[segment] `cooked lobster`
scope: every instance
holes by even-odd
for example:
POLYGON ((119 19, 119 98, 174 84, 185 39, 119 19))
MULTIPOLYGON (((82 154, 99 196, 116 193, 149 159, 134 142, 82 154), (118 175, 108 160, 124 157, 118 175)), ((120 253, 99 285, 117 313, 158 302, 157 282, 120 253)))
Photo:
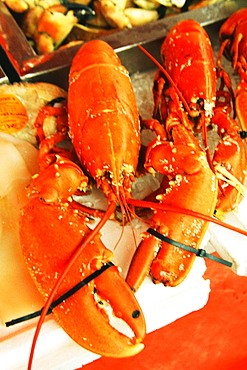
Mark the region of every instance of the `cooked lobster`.
MULTIPOLYGON (((218 65, 222 70, 221 60, 223 53, 232 61, 233 68, 239 73, 240 81, 235 90, 235 111, 243 131, 247 131, 246 117, 247 105, 247 54, 247 8, 242 8, 231 15, 223 24, 220 29, 219 34, 221 45, 218 57, 218 65)), ((223 73, 226 74, 226 73, 223 69, 223 73)))
MULTIPOLYGON (((238 127, 236 122, 229 114, 230 91, 216 91, 217 76, 213 52, 209 37, 200 24, 192 20, 186 20, 180 22, 169 31, 161 47, 161 54, 164 67, 160 66, 154 82, 154 114, 165 126, 156 121, 151 121, 150 127, 156 131, 158 137, 150 145, 147 150, 145 166, 150 171, 159 172, 165 175, 164 185, 157 199, 161 205, 171 206, 170 210, 156 210, 150 222, 152 227, 173 240, 199 248, 201 240, 207 228, 207 224, 189 216, 178 215, 173 213, 172 207, 180 207, 184 209, 194 210, 209 216, 214 214, 216 209, 218 214, 231 211, 238 203, 242 194, 243 185, 246 181, 246 163, 247 157, 245 145, 238 133, 238 127), (221 138, 212 161, 207 138, 207 132, 213 125, 217 126, 221 138), (193 133, 203 130, 203 141, 207 155, 207 162, 204 153, 193 133), (219 190, 216 176, 222 186, 219 190), (222 96, 227 99, 223 102, 219 100, 222 96)), ((194 257, 169 243, 161 242, 147 232, 138 248, 134 257, 127 277, 127 281, 133 290, 137 290, 144 278, 149 271, 155 282, 162 282, 166 285, 174 286, 180 283, 187 275, 193 263, 194 257), (137 261, 143 261, 140 266, 137 261)), ((139 204, 131 201, 131 204, 139 204)))
MULTIPOLYGON (((149 224, 156 230, 170 239, 185 244, 194 248, 199 248, 200 244, 207 229, 208 222, 185 214, 173 213, 172 207, 179 207, 212 216, 215 208, 217 197, 217 181, 216 177, 208 165, 204 151, 200 147, 198 142, 193 133, 180 123, 178 118, 174 115, 168 129, 170 141, 165 133, 161 136, 162 129, 158 122, 152 121, 149 127, 154 127, 159 134, 148 148, 145 165, 151 172, 156 171, 165 175, 168 180, 166 191, 157 196, 157 200, 162 204, 171 206, 171 211, 156 210, 149 224)), ((132 289, 136 292, 149 271, 154 282, 161 282, 167 286, 175 286, 181 283, 188 274, 194 262, 196 255, 182 250, 171 244, 161 241, 148 233, 145 233, 132 261, 126 280, 132 289)))
POLYGON ((173 83, 166 85, 161 71, 159 71, 154 85, 155 114, 160 113, 161 120, 166 120, 168 112, 174 110, 179 114, 181 121, 195 132, 202 129, 203 135, 203 140, 209 164, 214 173, 219 173, 220 183, 219 200, 216 207, 219 213, 232 211, 237 204, 229 194, 234 194, 239 200, 238 193, 240 188, 246 181, 246 173, 245 169, 247 156, 246 148, 239 134, 240 129, 236 121, 230 117, 232 93, 231 86, 228 82, 229 77, 221 74, 221 69, 216 69, 213 51, 209 37, 204 29, 198 22, 191 20, 186 20, 180 22, 170 30, 161 47, 161 54, 166 73, 170 76, 173 83), (221 140, 215 150, 215 154, 212 161, 206 132, 216 124, 221 140), (217 81, 221 77, 229 90, 224 91, 222 86, 217 92, 217 81), (225 144, 232 150, 225 150, 225 144), (222 183, 222 170, 225 176, 222 183), (227 180, 229 175, 233 182, 227 180))
POLYGON ((164 68, 173 83, 166 84, 166 78, 161 70, 158 70, 154 83, 154 117, 165 121, 168 113, 167 100, 174 105, 173 109, 181 116, 181 119, 185 125, 196 130, 202 129, 204 119, 206 122, 206 127, 210 125, 216 101, 216 72, 214 60, 214 56, 210 40, 205 30, 198 22, 191 20, 184 20, 175 25, 167 34, 161 47, 161 56, 164 68), (181 106, 181 95, 183 99, 182 102, 185 106, 181 106), (199 118, 196 120, 191 120, 195 117, 199 118))
MULTIPOLYGON (((83 45, 74 59, 70 72, 68 98, 69 133, 79 159, 71 162, 71 153, 57 145, 66 138, 67 133, 64 129, 47 139, 43 138, 40 116, 36 119, 40 138, 40 174, 34 178, 28 192, 29 203, 21 212, 20 225, 20 233, 23 253, 32 277, 46 302, 39 321, 33 343, 29 368, 31 368, 35 345, 44 317, 53 301, 59 296, 112 260, 112 254, 101 242, 99 232, 102 226, 114 212, 117 204, 121 204, 123 211, 127 208, 127 200, 131 195, 131 186, 137 164, 140 145, 140 132, 138 111, 134 94, 127 71, 121 64, 119 59, 110 46, 104 42, 97 40, 83 45), (78 190, 87 189, 87 178, 81 170, 81 165, 95 180, 109 200, 109 206, 99 224, 91 231, 87 225, 90 221, 71 198, 78 190), (61 237, 62 230, 65 235, 61 237)), ((63 328, 77 343, 91 351, 105 356, 118 357, 132 356, 143 349, 142 341, 145 335, 145 321, 140 308, 133 294, 115 266, 110 267, 75 294, 53 310, 56 317, 63 328), (115 315, 127 322, 133 333, 133 339, 111 326, 105 307, 101 302, 107 302, 115 315)))

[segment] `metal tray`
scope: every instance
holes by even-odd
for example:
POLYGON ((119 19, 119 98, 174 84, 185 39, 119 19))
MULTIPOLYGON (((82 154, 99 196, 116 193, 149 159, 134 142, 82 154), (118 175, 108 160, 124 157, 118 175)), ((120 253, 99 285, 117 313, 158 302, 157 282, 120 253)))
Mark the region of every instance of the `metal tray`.
MULTIPOLYGON (((77 45, 57 50, 55 52, 40 56, 36 54, 30 45, 16 22, 2 1, 0 3, 0 44, 12 66, 12 71, 9 72, 10 67, 5 63, 1 63, 2 68, 7 70, 6 73, 11 83, 18 80, 43 81, 47 81, 55 83, 64 88, 68 88, 66 78, 72 60, 82 43, 77 45)), ((118 52, 123 64, 126 66, 130 73, 143 70, 149 67, 148 62, 135 46, 139 43, 145 43, 146 47, 159 59, 159 47, 168 30, 180 20, 189 18, 197 21, 205 27, 222 21, 235 11, 247 5, 245 0, 225 0, 205 7, 182 13, 131 29, 125 29, 101 38, 106 41, 118 52)), ((5 81, 0 74, 0 83, 5 81)))

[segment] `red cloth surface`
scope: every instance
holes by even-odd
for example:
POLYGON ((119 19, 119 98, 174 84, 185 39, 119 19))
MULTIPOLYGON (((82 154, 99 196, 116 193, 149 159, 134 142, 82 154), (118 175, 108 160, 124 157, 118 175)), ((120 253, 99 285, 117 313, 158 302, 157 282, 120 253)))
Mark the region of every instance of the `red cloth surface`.
POLYGON ((172 323, 165 327, 147 335, 145 341, 145 348, 141 353, 134 357, 126 359, 117 359, 101 358, 88 365, 82 366, 83 370, 104 370, 108 369, 127 370, 133 369, 138 370, 231 370, 242 370, 247 369, 247 277, 240 277, 233 273, 228 267, 207 259, 207 270, 205 274, 205 278, 209 278, 211 282, 211 291, 207 305, 200 310, 192 313, 172 323))

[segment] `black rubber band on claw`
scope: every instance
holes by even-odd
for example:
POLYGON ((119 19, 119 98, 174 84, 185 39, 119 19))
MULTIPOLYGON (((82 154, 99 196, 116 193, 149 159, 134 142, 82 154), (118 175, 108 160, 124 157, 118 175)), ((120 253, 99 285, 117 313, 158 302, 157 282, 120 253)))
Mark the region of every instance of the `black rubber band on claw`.
POLYGON ((150 228, 146 231, 149 233, 163 241, 164 241, 172 245, 190 252, 196 254, 196 256, 210 259, 216 262, 218 262, 227 266, 230 267, 232 266, 232 263, 223 259, 219 258, 208 253, 203 249, 196 249, 192 247, 190 247, 179 242, 173 240, 161 234, 155 230, 150 228))
POLYGON ((239 131, 239 136, 240 134, 241 139, 243 139, 247 138, 247 131, 239 131))
POLYGON ((197 256, 202 257, 207 257, 207 254, 205 250, 203 249, 199 249, 197 255, 197 256))
MULTIPOLYGON (((51 304, 47 313, 47 315, 51 313, 54 308, 63 302, 83 287, 91 281, 96 278, 102 273, 110 267, 115 265, 111 262, 107 263, 100 268, 102 269, 97 270, 80 282, 56 300, 51 304)), ((7 327, 26 321, 36 317, 40 316, 43 308, 33 313, 32 313, 10 321, 5 323, 6 327, 7 327)))

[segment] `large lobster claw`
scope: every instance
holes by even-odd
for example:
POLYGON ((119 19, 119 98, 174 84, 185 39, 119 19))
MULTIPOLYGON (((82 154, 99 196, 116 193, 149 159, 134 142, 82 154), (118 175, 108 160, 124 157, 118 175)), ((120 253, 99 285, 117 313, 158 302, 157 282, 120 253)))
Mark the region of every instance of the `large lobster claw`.
MULTIPOLYGON (((83 347, 93 352, 104 356, 117 357, 128 357, 136 354, 142 350, 144 346, 141 342, 145 335, 145 321, 141 309, 132 292, 120 275, 117 267, 112 266, 53 309, 53 313, 62 327, 73 340, 83 347), (114 316, 122 319, 127 324, 130 334, 125 334, 110 324, 110 310, 114 316)), ((85 222, 89 221, 79 211, 72 208, 69 202, 56 205, 43 202, 37 197, 31 197, 28 204, 22 211, 20 219, 20 235, 23 252, 29 270, 38 289, 45 299, 47 298, 65 266, 77 248, 91 231, 85 222)), ((80 255, 75 261, 56 293, 55 300, 64 294, 77 284, 107 263, 112 260, 113 254, 101 242, 99 233, 93 240, 87 244, 80 255)))
MULTIPOLYGON (((170 141, 159 135, 149 145, 146 158, 145 166, 149 172, 157 171, 167 177, 165 192, 162 185, 160 189, 161 193, 155 198, 162 204, 177 208, 179 207, 212 216, 214 211, 217 197, 217 180, 207 162, 205 154, 200 147, 192 132, 176 120, 176 115, 172 115, 169 119, 169 129, 172 140, 170 141)), ((127 276, 126 281, 134 291, 138 290, 145 277, 150 274, 154 283, 160 282, 167 286, 177 286, 186 278, 193 265, 195 258, 195 254, 183 250, 169 242, 162 242, 149 233, 144 233, 143 238, 134 255, 127 276)), ((154 213, 149 222, 152 227, 170 240, 198 249, 207 229, 207 222, 185 214, 173 213, 171 209, 166 211, 156 209, 154 205, 154 213)), ((154 127, 152 122, 147 122, 149 127, 154 127)), ((161 133, 161 129, 155 128, 156 133, 161 133)), ((159 128, 157 120, 154 124, 159 128)))

